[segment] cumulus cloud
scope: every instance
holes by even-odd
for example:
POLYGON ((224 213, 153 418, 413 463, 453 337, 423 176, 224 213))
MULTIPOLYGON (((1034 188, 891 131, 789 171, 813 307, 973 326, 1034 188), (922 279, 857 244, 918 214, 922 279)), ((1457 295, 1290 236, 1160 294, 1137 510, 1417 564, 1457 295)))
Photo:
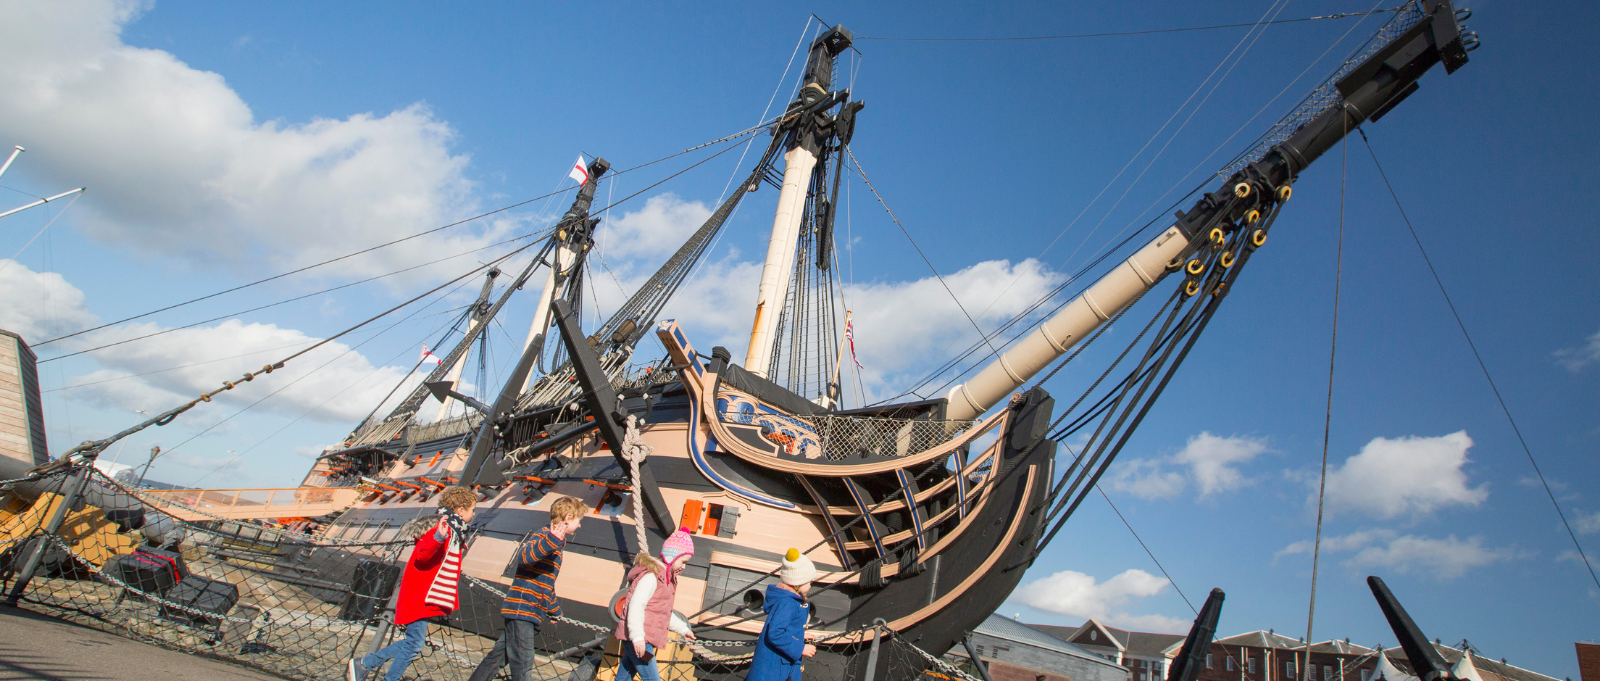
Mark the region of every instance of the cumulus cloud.
POLYGON ((1186 485, 1184 475, 1176 471, 1167 470, 1161 461, 1150 459, 1133 459, 1118 464, 1110 477, 1110 483, 1114 489, 1131 494, 1142 499, 1150 500, 1174 497, 1181 493, 1186 485))
POLYGON ((1137 569, 1130 569, 1098 584, 1093 576, 1070 570, 1060 571, 1025 584, 1017 589, 1015 597, 1027 606, 1047 612, 1074 617, 1092 618, 1115 626, 1162 632, 1180 632, 1188 629, 1189 623, 1180 619, 1159 615, 1136 615, 1127 613, 1126 609, 1135 602, 1161 593, 1168 585, 1167 580, 1137 569))
POLYGON ((1600 532, 1600 511, 1595 511, 1597 512, 1586 514, 1579 512, 1575 512, 1573 523, 1574 528, 1581 534, 1592 534, 1596 532, 1600 532))
POLYGON ((1412 535, 1395 537, 1384 546, 1369 546, 1362 549, 1344 563, 1349 568, 1361 570, 1384 568, 1403 574, 1415 574, 1443 581, 1460 577, 1472 568, 1488 565, 1512 558, 1514 554, 1511 550, 1486 548, 1483 537, 1475 536, 1463 541, 1452 535, 1442 540, 1412 535))
POLYGON ((1178 495, 1191 481, 1198 490, 1200 498, 1237 489, 1251 483, 1237 468, 1269 450, 1264 439, 1239 436, 1222 437, 1205 432, 1189 438, 1184 449, 1170 457, 1155 459, 1132 459, 1118 465, 1110 480, 1113 488, 1146 499, 1168 498, 1178 495))
POLYGON ((1600 362, 1600 331, 1587 338, 1585 343, 1577 347, 1558 350, 1553 354, 1557 361, 1570 371, 1577 372, 1592 364, 1600 362))
MULTIPOLYGON (((1411 436, 1397 439, 1375 438, 1340 466, 1329 470, 1327 478, 1326 501, 1328 510, 1356 511, 1378 518, 1391 518, 1411 514, 1425 514, 1437 509, 1454 506, 1477 506, 1488 498, 1487 484, 1469 488, 1467 474, 1462 468, 1468 462, 1467 453, 1473 442, 1464 430, 1438 437, 1411 436)), ((1315 492, 1307 503, 1315 504, 1315 492)))
MULTIPOLYGON (((133 0, 59 0, 16 4, 0 28, 0 92, 0 133, 29 147, 29 166, 68 186, 89 185, 80 226, 93 238, 149 254, 176 255, 235 268, 282 268, 310 263, 446 223, 476 209, 466 156, 450 152, 455 132, 421 103, 383 114, 359 113, 295 123, 259 120, 220 74, 197 70, 166 51, 134 47, 122 42, 122 30, 151 5, 133 0)), ((344 275, 369 275, 483 245, 515 226, 511 219, 483 227, 466 227, 398 245, 342 264, 344 275)))
MULTIPOLYGON (((1322 551, 1326 554, 1355 552, 1341 564, 1353 570, 1385 569, 1404 574, 1417 574, 1443 581, 1460 577, 1470 569, 1510 559, 1517 555, 1511 550, 1485 547, 1482 535, 1462 540, 1453 535, 1440 539, 1408 534, 1403 536, 1391 529, 1378 528, 1359 531, 1343 536, 1332 536, 1322 539, 1322 551)), ((1310 555, 1314 548, 1311 540, 1293 543, 1276 553, 1274 561, 1287 555, 1300 554, 1310 555)))
POLYGON ((49 272, 35 272, 23 264, 6 259, 0 259, 0 294, 5 302, 0 308, 0 328, 17 333, 27 342, 34 343, 93 325, 98 320, 86 309, 84 294, 58 274, 49 272))
MULTIPOLYGON (((206 392, 299 348, 307 347, 321 339, 271 324, 247 323, 234 319, 210 326, 176 330, 159 338, 110 347, 92 354, 101 369, 69 378, 64 385, 70 398, 104 407, 157 413, 206 392)), ((398 367, 378 367, 348 345, 334 341, 247 385, 251 389, 223 392, 214 399, 223 405, 246 406, 275 391, 276 395, 256 407, 262 411, 297 416, 323 404, 307 418, 346 423, 360 419, 409 371, 398 367)), ((94 325, 99 319, 85 308, 83 293, 56 273, 37 273, 16 262, 0 274, 0 299, 14 303, 0 307, 0 327, 22 334, 27 339, 57 335, 63 329, 94 325)), ((165 330, 156 323, 129 323, 63 342, 72 347, 89 347, 102 341, 140 336, 165 330)))
MULTIPOLYGON (((877 386, 898 385, 926 370, 930 359, 942 360, 947 348, 963 346, 978 339, 977 332, 937 278, 931 276, 909 281, 860 283, 846 288, 846 301, 854 312, 857 351, 864 367, 863 380, 877 386)), ((1061 281, 1061 275, 1033 258, 1014 263, 1006 260, 983 261, 943 277, 945 283, 979 324, 987 330, 1021 312, 1061 281)))

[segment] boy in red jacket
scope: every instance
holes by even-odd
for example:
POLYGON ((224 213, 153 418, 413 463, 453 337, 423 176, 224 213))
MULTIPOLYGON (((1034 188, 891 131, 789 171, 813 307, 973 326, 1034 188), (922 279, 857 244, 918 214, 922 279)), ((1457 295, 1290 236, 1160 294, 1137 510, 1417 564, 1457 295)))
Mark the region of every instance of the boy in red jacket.
POLYGON ((401 580, 399 596, 394 615, 395 626, 404 628, 405 638, 363 658, 352 658, 347 665, 347 681, 364 681, 369 673, 378 669, 387 661, 392 660, 384 681, 399 681, 411 662, 424 646, 429 618, 449 615, 457 606, 457 588, 465 546, 467 524, 474 515, 477 495, 463 487, 449 487, 440 494, 438 518, 431 528, 424 525, 416 541, 401 580))

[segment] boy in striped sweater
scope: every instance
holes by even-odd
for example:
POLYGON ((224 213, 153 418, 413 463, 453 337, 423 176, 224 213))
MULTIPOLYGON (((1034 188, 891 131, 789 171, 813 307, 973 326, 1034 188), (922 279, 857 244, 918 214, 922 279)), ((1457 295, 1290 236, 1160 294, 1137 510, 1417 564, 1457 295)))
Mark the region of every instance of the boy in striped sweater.
POLYGON ((465 552, 467 526, 474 514, 478 495, 463 487, 449 487, 439 495, 439 512, 433 519, 418 519, 401 528, 401 533, 416 540, 401 579, 399 596, 394 613, 394 625, 404 629, 404 638, 372 654, 347 662, 346 681, 364 681, 370 673, 392 660, 384 681, 399 681, 411 662, 424 646, 429 619, 448 615, 456 609, 461 561, 465 552))
POLYGON ((505 627, 500 638, 471 675, 469 681, 490 681, 508 662, 512 669, 512 679, 519 681, 530 679, 535 659, 536 636, 540 626, 550 618, 562 616, 555 592, 555 582, 561 567, 564 543, 578 528, 588 509, 583 503, 573 497, 560 497, 550 505, 550 526, 530 536, 518 549, 512 558, 516 567, 514 581, 503 602, 502 615, 505 620, 505 627))

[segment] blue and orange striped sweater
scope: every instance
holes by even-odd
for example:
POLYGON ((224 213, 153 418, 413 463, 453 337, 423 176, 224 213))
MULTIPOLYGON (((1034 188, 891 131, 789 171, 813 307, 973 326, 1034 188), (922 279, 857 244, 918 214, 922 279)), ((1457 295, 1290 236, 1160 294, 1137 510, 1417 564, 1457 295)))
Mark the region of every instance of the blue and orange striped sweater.
POLYGON ((561 567, 564 538, 554 538, 547 527, 533 535, 519 547, 514 556, 516 568, 514 581, 503 602, 502 614, 504 618, 530 621, 538 625, 543 623, 548 617, 561 617, 560 606, 555 594, 555 581, 561 567))

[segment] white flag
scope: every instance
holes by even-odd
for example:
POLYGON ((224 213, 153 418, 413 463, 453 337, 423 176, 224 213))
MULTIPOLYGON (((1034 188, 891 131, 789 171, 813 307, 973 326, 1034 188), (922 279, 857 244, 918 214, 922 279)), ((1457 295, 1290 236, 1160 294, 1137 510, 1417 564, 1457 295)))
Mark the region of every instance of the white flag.
POLYGON ((423 364, 441 364, 443 361, 432 353, 425 344, 422 347, 421 357, 419 361, 423 364))
POLYGON ((588 181, 588 173, 581 154, 574 166, 569 172, 569 177, 580 184, 580 186, 588 181))

